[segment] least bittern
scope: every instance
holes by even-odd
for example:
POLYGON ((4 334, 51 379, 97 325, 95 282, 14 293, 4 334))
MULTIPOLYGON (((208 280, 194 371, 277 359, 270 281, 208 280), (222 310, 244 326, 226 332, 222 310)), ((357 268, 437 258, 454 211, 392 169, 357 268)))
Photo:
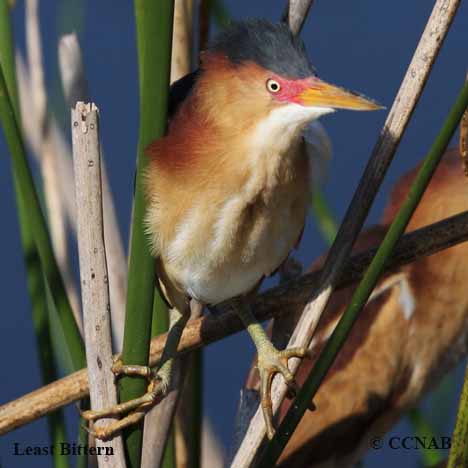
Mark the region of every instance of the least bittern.
MULTIPOLYGON (((371 446, 376 437, 382 438, 403 415, 440 382, 441 378, 468 354, 468 289, 465 284, 468 273, 468 243, 465 242, 428 257, 420 258, 411 264, 386 273, 376 288, 377 292, 363 310, 314 399, 316 411, 304 415, 280 458, 279 467, 310 467, 344 468, 354 466, 371 446)), ((467 183, 457 149, 452 149, 445 154, 407 229, 411 231, 465 211, 468 205, 467 183)), ((354 285, 334 294, 321 319, 311 346, 311 360, 302 362, 297 374, 298 383, 303 382, 352 297, 354 285)), ((379 244, 403 201, 416 174, 415 169, 401 179, 394 189, 381 225, 369 229, 359 237, 355 250, 360 251, 379 244)), ((255 373, 251 372, 246 388, 260 390, 260 384, 255 373)), ((280 410, 280 418, 284 416, 290 404, 285 400, 280 410)), ((290 314, 298 318, 302 310, 291 310, 290 314)))
MULTIPOLYGON (((153 376, 146 396, 108 410, 84 413, 86 418, 94 420, 107 415, 146 409, 166 393, 171 384, 173 359, 182 330, 189 316, 189 299, 211 306, 230 299, 248 330, 258 350, 258 367, 261 378, 261 401, 269 438, 274 434, 270 393, 271 380, 275 373, 281 373, 293 392, 296 384, 286 362, 291 356, 304 357, 305 349, 276 350, 242 298, 256 290, 263 279, 277 270, 300 240, 310 199, 310 160, 301 134, 308 123, 337 109, 374 110, 380 108, 372 100, 321 81, 309 61, 302 41, 293 35, 285 24, 275 24, 261 20, 233 23, 217 37, 202 55, 200 70, 174 84, 168 135, 149 146, 150 168, 146 175, 148 202, 146 225, 156 263, 160 288, 171 309, 170 335, 161 365, 156 372, 119 365, 118 371, 153 376)), ((97 437, 107 437, 136 420, 134 413, 107 428, 96 428, 97 437)))

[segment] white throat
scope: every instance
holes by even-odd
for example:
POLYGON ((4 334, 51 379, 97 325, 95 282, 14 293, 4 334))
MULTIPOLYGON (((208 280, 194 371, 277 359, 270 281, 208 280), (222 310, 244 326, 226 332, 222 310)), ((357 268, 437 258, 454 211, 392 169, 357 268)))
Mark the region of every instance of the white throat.
POLYGON ((261 189, 272 190, 279 184, 284 177, 288 177, 289 169, 294 167, 296 155, 300 154, 299 147, 305 126, 313 120, 327 113, 333 112, 332 108, 320 108, 306 107, 296 104, 288 104, 275 109, 265 118, 253 128, 246 150, 248 154, 247 162, 251 176, 243 188, 246 196, 253 198, 261 189))
POLYGON ((321 107, 308 107, 297 104, 291 103, 275 109, 255 127, 253 135, 252 144, 258 148, 268 146, 270 141, 276 153, 280 155, 287 151, 296 138, 300 137, 302 131, 307 123, 318 118, 323 115, 334 112, 334 109, 321 107))

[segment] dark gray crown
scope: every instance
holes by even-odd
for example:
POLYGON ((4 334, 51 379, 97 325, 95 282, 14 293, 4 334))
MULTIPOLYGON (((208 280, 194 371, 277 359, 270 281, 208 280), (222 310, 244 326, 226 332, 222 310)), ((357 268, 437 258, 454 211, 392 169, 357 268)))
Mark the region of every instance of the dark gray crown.
POLYGON ((266 20, 257 19, 240 22, 233 22, 218 35, 211 43, 208 48, 209 52, 224 54, 235 64, 251 61, 273 72, 288 78, 304 78, 315 74, 315 70, 309 62, 304 44, 300 38, 292 34, 288 26, 284 23, 272 23, 266 20))

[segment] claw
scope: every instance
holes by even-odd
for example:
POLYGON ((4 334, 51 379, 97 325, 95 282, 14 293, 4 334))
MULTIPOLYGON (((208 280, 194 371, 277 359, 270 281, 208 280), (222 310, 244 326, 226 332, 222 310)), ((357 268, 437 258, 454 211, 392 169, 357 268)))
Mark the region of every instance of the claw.
POLYGON ((111 370, 114 375, 114 377, 118 377, 120 375, 121 371, 121 367, 123 366, 122 356, 121 352, 117 354, 112 356, 112 363, 111 370))
POLYGON ((96 427, 91 431, 90 429, 89 433, 94 436, 94 438, 98 439, 102 441, 106 441, 114 437, 120 431, 115 429, 112 424, 108 426, 100 426, 96 427))
POLYGON ((113 364, 118 363, 116 362, 122 361, 122 353, 116 353, 116 354, 111 356, 111 357, 113 364))
POLYGON ((135 376, 140 376, 146 378, 147 380, 151 380, 153 376, 153 373, 150 367, 146 366, 134 365, 124 365, 122 359, 121 354, 118 354, 112 358, 113 362, 111 370, 116 378, 122 375, 135 376))
POLYGON ((98 427, 94 425, 92 430, 87 430, 97 438, 104 440, 109 439, 125 428, 141 421, 148 410, 157 404, 167 395, 172 379, 172 370, 178 343, 184 326, 189 316, 174 308, 169 313, 171 322, 168 342, 164 350, 165 359, 156 373, 146 366, 124 364, 120 354, 116 355, 113 360, 112 371, 117 376, 122 374, 143 377, 148 381, 147 393, 138 398, 99 410, 86 411, 81 414, 85 420, 94 421, 103 418, 114 418, 118 421, 105 422, 105 425, 98 427))
POLYGON ((93 429, 84 425, 80 426, 91 436, 97 439, 102 440, 107 440, 111 438, 114 434, 109 435, 105 429, 107 428, 102 427, 93 427, 93 429))
POLYGON ((273 423, 273 414, 271 396, 271 387, 273 378, 276 373, 280 373, 283 377, 288 387, 288 393, 294 397, 297 393, 298 387, 293 375, 288 368, 288 360, 292 357, 303 358, 306 354, 305 348, 293 348, 280 351, 273 347, 269 348, 259 349, 257 365, 260 373, 261 385, 261 405, 266 427, 267 437, 271 440, 276 432, 273 423))
MULTIPOLYGON (((122 430, 122 429, 138 422, 142 419, 147 411, 162 400, 167 393, 169 386, 169 379, 167 375, 152 374, 147 387, 147 393, 138 398, 99 410, 94 410, 80 411, 81 417, 87 421, 94 422, 100 419, 109 417, 116 418, 122 417, 123 418, 102 426, 98 426, 94 425, 93 429, 86 428, 88 433, 101 440, 106 440, 110 439, 122 430)), ((136 375, 147 377, 143 367, 135 366, 124 366, 123 373, 127 373, 129 367, 132 373, 136 368, 136 375)))
POLYGON ((81 427, 89 434, 93 437, 100 440, 105 441, 112 439, 116 435, 121 432, 124 428, 134 424, 140 421, 144 417, 144 413, 139 412, 135 412, 130 414, 124 418, 112 424, 105 426, 94 426, 93 429, 87 427, 83 425, 81 427))

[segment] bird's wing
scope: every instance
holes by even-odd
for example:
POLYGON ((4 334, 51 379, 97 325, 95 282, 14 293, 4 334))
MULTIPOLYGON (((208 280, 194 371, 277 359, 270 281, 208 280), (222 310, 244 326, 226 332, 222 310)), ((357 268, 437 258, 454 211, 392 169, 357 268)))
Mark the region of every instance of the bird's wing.
MULTIPOLYGON (((176 113, 181 104, 189 95, 193 87, 200 72, 198 70, 186 75, 173 83, 170 88, 168 103, 168 120, 170 121, 176 113)), ((156 262, 156 276, 157 274, 156 286, 159 291, 161 297, 169 308, 175 307, 182 307, 180 301, 185 302, 187 298, 179 291, 175 289, 167 277, 160 257, 158 255, 155 260, 156 262)), ((150 144, 146 151, 152 146, 150 144)), ((183 310, 182 308, 178 310, 183 310)))
POLYGON ((197 79, 200 74, 200 70, 198 69, 193 72, 188 74, 176 81, 171 85, 169 94, 168 111, 168 118, 170 119, 174 116, 178 109, 181 103, 187 98, 191 91, 197 79))
MULTIPOLYGON (((468 245, 463 243, 394 270, 380 281, 376 291, 380 291, 362 311, 344 345, 314 399, 317 411, 306 413, 284 451, 278 466, 295 468, 308 466, 345 467, 359 459, 370 446, 371 437, 382 436, 409 407, 413 407, 467 352, 465 336, 468 305, 468 292, 465 282, 468 252, 468 245)), ((446 152, 407 229, 411 231, 464 211, 466 207, 466 180, 460 167, 458 150, 446 152)), ((314 335, 311 359, 303 361, 297 375, 299 385, 304 381, 335 324, 352 298, 353 286, 334 293, 314 335)), ((380 242, 399 209, 417 172, 416 168, 400 180, 393 192, 385 212, 384 221, 368 239, 359 236, 364 242, 358 249, 362 251, 380 242)), ((290 403, 284 402, 280 413, 284 415, 290 403)), ((298 311, 290 310, 286 315, 302 313, 302 306, 298 311)))

